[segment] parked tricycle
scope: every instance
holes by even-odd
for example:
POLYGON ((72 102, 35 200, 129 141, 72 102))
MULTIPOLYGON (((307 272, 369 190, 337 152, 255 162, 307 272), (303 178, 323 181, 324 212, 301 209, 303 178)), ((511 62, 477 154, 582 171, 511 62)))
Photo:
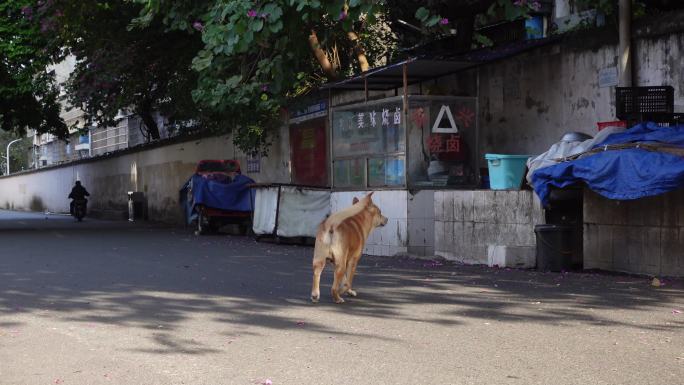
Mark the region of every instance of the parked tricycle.
POLYGON ((187 224, 196 226, 196 234, 204 234, 215 233, 222 227, 229 224, 238 225, 241 233, 246 234, 251 228, 251 222, 254 203, 254 193, 251 187, 255 181, 241 174, 239 162, 235 160, 202 160, 198 164, 193 175, 183 186, 180 191, 180 202, 183 209, 187 224))

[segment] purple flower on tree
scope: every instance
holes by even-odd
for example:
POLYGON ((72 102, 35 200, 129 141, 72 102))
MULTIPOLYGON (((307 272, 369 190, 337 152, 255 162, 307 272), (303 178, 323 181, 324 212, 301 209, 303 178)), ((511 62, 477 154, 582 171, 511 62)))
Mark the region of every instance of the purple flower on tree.
POLYGON ((516 6, 520 7, 525 5, 526 4, 526 0, 517 0, 512 3, 516 6))
POLYGON ((530 6, 533 10, 538 11, 541 9, 541 4, 537 1, 535 1, 531 3, 530 6))
POLYGON ((342 11, 342 13, 341 11, 338 19, 341 21, 345 20, 346 18, 347 20, 348 14, 346 11, 342 11))
POLYGON ((21 8, 21 13, 26 17, 30 19, 32 17, 33 11, 32 7, 28 5, 25 6, 21 8))
POLYGON ((446 18, 442 18, 441 20, 440 18, 439 24, 441 25, 445 25, 449 24, 449 20, 446 18))
POLYGON ((258 14, 255 9, 251 9, 247 12, 247 16, 251 18, 253 18, 257 16, 258 14))
POLYGON ((195 21, 192 25, 193 28, 198 31, 203 31, 204 27, 203 24, 199 21, 195 21))
POLYGON ((268 84, 263 84, 261 87, 262 92, 266 92, 270 89, 269 88, 268 84))

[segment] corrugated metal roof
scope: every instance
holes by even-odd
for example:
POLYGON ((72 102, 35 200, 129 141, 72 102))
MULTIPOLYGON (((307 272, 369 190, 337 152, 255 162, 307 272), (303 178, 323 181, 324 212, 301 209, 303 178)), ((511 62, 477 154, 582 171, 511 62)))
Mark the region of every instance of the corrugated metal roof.
POLYGON ((361 90, 367 89, 383 91, 403 87, 403 65, 407 66, 407 80, 409 85, 442 77, 498 60, 516 55, 533 48, 548 44, 557 40, 556 38, 544 38, 546 39, 527 40, 497 47, 480 49, 461 54, 450 56, 443 52, 438 55, 430 56, 424 55, 411 58, 384 66, 375 68, 355 76, 340 81, 330 82, 323 85, 320 89, 361 90))

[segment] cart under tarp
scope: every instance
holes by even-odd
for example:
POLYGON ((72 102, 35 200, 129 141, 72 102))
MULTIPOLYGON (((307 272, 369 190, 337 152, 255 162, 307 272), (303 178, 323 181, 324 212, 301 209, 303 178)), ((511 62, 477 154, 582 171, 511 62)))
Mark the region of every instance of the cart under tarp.
POLYGON ((190 224, 197 216, 197 206, 200 205, 210 208, 220 210, 238 212, 252 212, 254 205, 254 193, 250 187, 255 183, 250 177, 239 174, 229 183, 205 178, 199 175, 195 174, 186 182, 180 190, 180 196, 181 204, 185 210, 187 223, 190 224))
POLYGON ((594 144, 591 148, 584 152, 565 159, 561 159, 559 163, 538 169, 531 174, 531 183, 542 203, 546 205, 552 188, 562 188, 582 181, 592 190, 607 198, 617 200, 628 200, 657 195, 684 187, 684 125, 669 127, 662 127, 652 123, 643 123, 635 126, 628 130, 608 135, 603 141, 594 144))

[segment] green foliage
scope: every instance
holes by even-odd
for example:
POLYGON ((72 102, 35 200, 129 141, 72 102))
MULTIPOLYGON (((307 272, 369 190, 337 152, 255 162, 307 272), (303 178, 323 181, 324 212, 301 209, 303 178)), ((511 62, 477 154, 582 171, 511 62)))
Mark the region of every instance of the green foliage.
POLYGON ((415 14, 416 19, 418 19, 425 28, 430 29, 435 27, 442 26, 442 28, 449 23, 448 19, 444 18, 438 14, 434 14, 428 9, 424 7, 419 7, 415 14))
POLYGON ((309 37, 314 30, 322 47, 332 59, 339 58, 337 65, 340 75, 352 74, 356 64, 353 53, 353 46, 346 34, 351 31, 361 31, 373 22, 383 2, 367 0, 336 0, 323 2, 316 0, 281 0, 258 2, 244 0, 200 2, 191 7, 184 1, 136 0, 145 7, 132 25, 144 31, 157 20, 161 20, 169 30, 189 33, 196 29, 201 31, 202 47, 192 61, 192 69, 198 74, 197 85, 191 94, 194 102, 214 115, 226 117, 225 125, 215 127, 219 130, 233 129, 236 135, 236 145, 248 152, 257 151, 264 152, 269 142, 269 132, 280 123, 280 109, 290 97, 304 93, 308 87, 313 87, 325 79, 309 45, 309 37))
POLYGON ((30 149, 32 141, 32 138, 24 137, 18 137, 13 131, 0 131, 0 174, 6 174, 6 153, 7 145, 12 141, 16 139, 21 139, 21 141, 12 144, 10 148, 10 171, 13 172, 19 171, 24 169, 28 169, 29 164, 28 164, 30 149))
MULTIPOLYGON (((267 152, 271 131, 281 123, 282 108, 291 98, 303 95, 330 79, 359 73, 359 57, 363 52, 370 66, 382 64, 401 47, 420 45, 458 28, 459 47, 469 48, 471 35, 476 45, 490 45, 492 41, 472 31, 475 17, 486 13, 499 20, 511 20, 527 16, 539 6, 535 0, 230 0, 147 0, 49 1, 6 0, 0 4, 0 123, 3 129, 20 130, 27 127, 64 136, 68 130, 60 118, 59 91, 46 67, 64 57, 61 47, 77 57, 76 68, 66 85, 69 104, 83 107, 86 124, 112 125, 122 109, 141 116, 152 138, 157 135, 152 112, 160 111, 178 130, 202 128, 219 132, 234 131, 236 144, 246 152, 267 152), (331 62, 332 71, 323 71, 324 61, 315 59, 314 50, 331 62), (399 28, 398 19, 417 24, 420 28, 399 28)), ((586 6, 600 9, 609 14, 616 0, 576 0, 586 6)))
POLYGON ((504 20, 514 20, 528 16, 530 11, 538 9, 539 1, 513 0, 497 0, 489 7, 488 13, 491 17, 493 15, 502 14, 504 20))
POLYGON ((480 33, 475 33, 473 37, 474 43, 477 45, 484 47, 489 47, 493 45, 494 43, 491 39, 484 35, 480 33))
POLYGON ((67 133, 66 126, 59 116, 60 109, 58 101, 59 91, 52 74, 45 69, 56 58, 60 57, 59 47, 46 31, 49 26, 41 25, 37 20, 40 15, 44 11, 44 7, 33 8, 33 1, 21 0, 5 0, 0 3, 0 127, 4 130, 23 134, 28 127, 41 133, 50 132, 63 138, 67 133))
POLYGON ((192 101, 191 92, 196 84, 197 76, 190 68, 191 63, 201 46, 200 34, 182 31, 170 31, 159 21, 149 23, 145 31, 131 30, 128 27, 132 19, 138 16, 142 7, 133 3, 117 1, 80 2, 67 0, 54 0, 49 2, 41 22, 51 26, 60 43, 76 57, 76 66, 66 85, 69 105, 82 107, 85 122, 78 122, 78 127, 95 125, 106 126, 115 125, 120 111, 129 111, 139 116, 144 123, 148 136, 153 139, 159 138, 159 131, 153 115, 158 111, 173 125, 184 128, 189 120, 201 122, 202 115, 192 101))
MULTIPOLYGON (((576 0, 576 6, 580 9, 586 10, 587 9, 595 9, 604 13, 605 15, 610 16, 617 15, 618 5, 618 0, 576 0)), ((639 17, 644 15, 646 10, 646 6, 644 1, 632 1, 632 10, 634 17, 639 17)))

